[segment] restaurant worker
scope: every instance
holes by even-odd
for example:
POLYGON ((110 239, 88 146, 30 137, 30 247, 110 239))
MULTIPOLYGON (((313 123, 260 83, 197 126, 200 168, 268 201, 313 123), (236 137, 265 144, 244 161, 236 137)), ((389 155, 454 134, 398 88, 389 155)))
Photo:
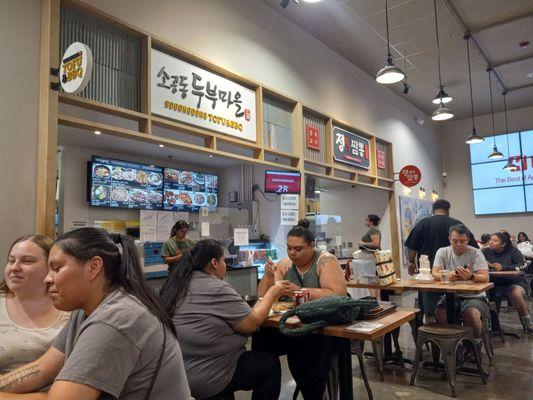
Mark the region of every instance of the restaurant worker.
POLYGON ((226 269, 223 246, 213 240, 208 239, 197 242, 191 251, 184 255, 172 272, 161 290, 161 296, 165 309, 172 318, 183 354, 186 372, 192 395, 197 399, 215 398, 223 397, 239 390, 252 390, 252 400, 277 400, 280 394, 281 370, 279 359, 271 354, 257 351, 246 351, 247 336, 255 331, 266 319, 274 301, 283 293, 280 285, 274 286, 264 293, 263 299, 251 308, 231 286, 224 279, 226 269))
MULTIPOLYGON (((489 294, 497 299, 507 298, 514 307, 519 315, 524 331, 533 334, 533 323, 531 319, 525 299, 525 294, 527 291, 527 278, 523 275, 516 277, 490 277, 494 281, 495 287, 489 294)), ((482 250, 490 269, 497 271, 513 271, 522 269, 525 265, 524 257, 520 251, 512 245, 510 235, 500 232, 498 232, 491 235, 490 246, 482 250)))
POLYGON ((369 214, 365 220, 365 225, 368 229, 367 233, 363 236, 359 242, 360 249, 369 250, 381 250, 381 233, 377 227, 381 221, 380 217, 374 214, 369 214))
POLYGON ((49 237, 42 235, 27 235, 16 239, 9 249, 7 264, 4 271, 4 280, 0 282, 0 375, 5 374, 20 366, 36 360, 46 352, 54 339, 68 320, 69 314, 56 309, 47 294, 47 286, 43 281, 48 271, 47 261, 49 252, 54 242, 49 237))
MULTIPOLYGON (((440 248, 449 246, 449 231, 452 226, 462 224, 462 222, 449 216, 451 205, 447 200, 442 199, 438 199, 432 205, 433 216, 427 217, 418 222, 409 234, 404 244, 408 249, 408 271, 411 276, 417 272, 416 261, 423 255, 427 255, 431 266, 433 266, 436 253, 440 248)), ((421 303, 421 307, 426 317, 427 322, 434 317, 436 304, 441 297, 441 293, 423 291, 418 294, 421 303)), ((477 248, 478 246, 474 236, 470 233, 468 245, 477 248)))
MULTIPOLYGON (((445 270, 451 282, 466 281, 472 281, 478 283, 485 283, 489 281, 488 266, 481 250, 468 245, 470 238, 470 231, 463 225, 455 225, 450 228, 449 240, 450 246, 444 247, 438 250, 434 261, 432 273, 433 277, 437 280, 441 280, 441 272, 445 270)), ((473 328, 475 337, 479 338, 482 331, 482 318, 486 321, 489 315, 489 308, 485 293, 478 294, 457 294, 456 299, 455 309, 460 312, 464 324, 473 328)), ((436 313, 437 322, 443 324, 447 324, 446 301, 444 297, 438 302, 436 313)))
POLYGON ((170 238, 165 242, 163 244, 161 255, 164 261, 164 263, 169 265, 168 269, 169 273, 180 260, 185 252, 193 248, 194 242, 186 237, 190 227, 186 221, 182 220, 178 220, 171 229, 170 238))
MULTIPOLYGON (((346 285, 343 274, 336 257, 328 252, 315 249, 315 241, 313 233, 309 229, 309 221, 303 219, 290 230, 287 237, 287 248, 288 258, 284 258, 275 265, 270 259, 266 265, 265 274, 258 286, 258 294, 263 297, 271 287, 277 283, 283 288, 285 292, 292 296, 296 290, 303 288, 308 289, 310 300, 328 296, 337 295, 346 296, 346 285)), ((289 368, 305 400, 322 399, 326 384, 330 351, 330 340, 327 336, 311 334, 306 336, 295 338, 284 336, 276 328, 263 328, 253 336, 252 349, 261 350, 280 355, 287 353, 289 368)))
POLYGON ((133 241, 126 235, 110 235, 103 230, 95 228, 82 228, 67 233, 56 241, 50 252, 48 263, 49 271, 45 281, 49 286, 49 294, 56 308, 66 311, 73 311, 69 322, 58 335, 47 352, 37 360, 18 369, 0 378, 0 391, 13 393, 0 393, 0 399, 94 400, 98 399, 145 400, 190 399, 190 393, 188 388, 179 345, 176 339, 174 326, 145 280, 133 241), (36 392, 50 385, 49 392, 36 392))

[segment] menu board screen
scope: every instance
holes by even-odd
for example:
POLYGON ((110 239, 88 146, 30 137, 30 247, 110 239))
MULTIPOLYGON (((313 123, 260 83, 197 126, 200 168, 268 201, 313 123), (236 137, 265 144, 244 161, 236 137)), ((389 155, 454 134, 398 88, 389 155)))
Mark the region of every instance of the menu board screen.
POLYGON ((164 199, 163 206, 164 210, 183 211, 193 212, 198 211, 200 207, 213 207, 217 206, 218 198, 218 177, 213 175, 169 168, 164 168, 164 199))
POLYGON ((98 156, 92 156, 90 194, 90 205, 95 206, 117 208, 123 208, 157 210, 163 208, 163 168, 154 166, 106 158, 98 156))

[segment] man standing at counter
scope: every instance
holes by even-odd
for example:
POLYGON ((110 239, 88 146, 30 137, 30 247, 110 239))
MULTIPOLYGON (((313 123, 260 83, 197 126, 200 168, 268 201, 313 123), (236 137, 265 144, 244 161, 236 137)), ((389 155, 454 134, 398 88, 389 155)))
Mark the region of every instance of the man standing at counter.
MULTIPOLYGON (((449 201, 442 199, 438 199, 432 205, 433 216, 422 219, 411 231, 404 244, 408 249, 408 271, 410 275, 414 275, 417 269, 415 262, 421 255, 427 255, 432 267, 437 252, 440 248, 449 246, 449 231, 452 226, 464 224, 462 222, 449 216, 451 205, 449 201)), ((436 306, 441 294, 432 292, 419 292, 420 306, 427 318, 434 316, 436 306)), ((469 232, 469 245, 476 248, 479 248, 472 233, 469 232)))
POLYGON ((169 273, 181 259, 185 251, 190 251, 194 246, 194 242, 186 237, 190 227, 186 221, 182 220, 178 220, 171 229, 170 238, 163 245, 161 255, 165 264, 168 264, 168 269, 169 273))

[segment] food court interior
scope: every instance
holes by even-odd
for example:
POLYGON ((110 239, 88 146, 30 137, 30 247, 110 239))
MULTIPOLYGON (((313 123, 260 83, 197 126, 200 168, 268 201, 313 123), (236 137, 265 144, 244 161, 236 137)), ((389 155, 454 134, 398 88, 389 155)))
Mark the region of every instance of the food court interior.
MULTIPOLYGON (((286 235, 299 218, 308 218, 319 249, 334 253, 343 267, 351 260, 368 228, 367 217, 375 213, 380 219, 381 249, 388 251, 398 279, 409 279, 408 250, 402 245, 417 222, 430 215, 433 201, 446 198, 451 204, 450 215, 463 222, 476 237, 504 229, 513 235, 530 230, 533 201, 533 181, 527 170, 533 169, 533 37, 533 1, 460 0, 314 0, 150 0, 7 0, 0 3, 1 75, 0 107, 2 168, 0 253, 6 259, 11 241, 32 231, 55 237, 76 228, 96 226, 134 236, 150 285, 159 289, 168 275, 159 253, 175 221, 182 218, 191 225, 187 236, 194 241, 209 237, 220 241, 226 249, 228 268, 226 279, 241 295, 255 296, 268 257, 277 260, 286 257, 286 235), (85 88, 73 93, 60 84, 64 70, 57 71, 74 42, 81 42, 93 52, 85 88), (405 76, 392 85, 379 84, 375 79, 389 51, 405 76), (451 103, 431 102, 442 88, 454 98, 451 103), (485 158, 492 150, 502 152, 504 159, 490 165, 485 158), (465 144, 465 139, 476 132, 487 139, 481 144, 465 144), (440 106, 454 118, 442 121, 432 119, 440 106), (210 82, 219 85, 218 102, 210 102, 210 82), (187 91, 173 71, 188 75, 191 93, 187 91), (413 186, 404 179, 414 168, 419 173, 413 186), (500 172, 507 161, 518 163, 516 170, 500 172), (510 174, 520 171, 518 182, 510 174)), ((506 302, 499 312, 500 323, 520 336, 492 337, 494 362, 483 359, 488 384, 483 385, 478 374, 457 375, 457 398, 532 399, 533 345, 511 304, 506 302)), ((374 399, 443 399, 449 397, 449 385, 443 370, 420 368, 415 386, 410 384, 412 364, 385 364, 382 368, 371 355, 363 357, 374 399)), ((402 324, 398 343, 405 357, 414 360, 416 347, 410 323, 402 324)), ((390 298, 401 310, 419 308, 416 290, 394 291, 390 298)), ((353 354, 353 399, 368 397, 357 358, 353 354)), ((296 387, 284 358, 280 399, 292 399, 296 387)), ((354 299, 372 294, 368 288, 355 286, 347 290, 354 299)), ((251 399, 251 392, 236 392, 236 399, 251 399)), ((425 349, 422 358, 431 360, 431 352, 425 349)), ((533 306, 530 292, 526 296, 530 311, 533 306)), ((374 350, 369 339, 364 350, 374 350)))

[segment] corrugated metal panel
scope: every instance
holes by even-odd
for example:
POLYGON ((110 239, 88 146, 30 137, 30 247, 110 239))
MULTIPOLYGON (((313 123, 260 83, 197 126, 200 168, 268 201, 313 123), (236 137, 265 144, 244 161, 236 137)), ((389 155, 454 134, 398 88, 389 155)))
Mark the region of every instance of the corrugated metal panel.
POLYGON ((293 152, 292 116, 292 111, 288 105, 275 99, 264 96, 263 101, 263 113, 264 145, 273 149, 289 153, 293 152))
POLYGON ((326 148, 327 144, 326 137, 326 121, 318 116, 314 114, 304 111, 303 120, 304 124, 303 129, 303 141, 304 155, 305 159, 323 163, 327 163, 326 158, 326 148), (319 129, 320 145, 320 150, 308 149, 306 141, 306 128, 307 124, 311 124, 319 129))
POLYGON ((96 17, 86 15, 69 7, 61 6, 60 49, 62 55, 70 43, 78 41, 83 43, 90 47, 93 53, 94 65, 91 79, 88 85, 78 96, 116 106, 138 111, 140 107, 140 54, 141 42, 139 38, 121 30, 96 17))

